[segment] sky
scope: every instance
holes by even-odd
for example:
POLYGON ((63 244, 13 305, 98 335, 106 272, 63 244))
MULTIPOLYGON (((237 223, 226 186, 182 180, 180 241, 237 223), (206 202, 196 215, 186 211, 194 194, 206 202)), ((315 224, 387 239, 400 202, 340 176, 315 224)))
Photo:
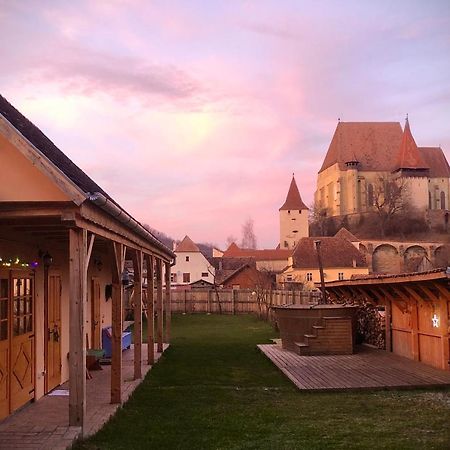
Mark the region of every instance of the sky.
POLYGON ((275 248, 279 239, 278 209, 283 203, 294 172, 302 197, 307 205, 312 205, 316 179, 338 121, 399 121, 403 124, 407 113, 418 146, 441 146, 450 160, 450 1, 419 1, 304 1, 298 0, 210 1, 88 0, 84 1, 0 0, 0 92, 135 218, 179 240, 187 234, 196 242, 212 242, 223 249, 228 236, 240 237, 242 224, 252 217, 259 248, 275 248))

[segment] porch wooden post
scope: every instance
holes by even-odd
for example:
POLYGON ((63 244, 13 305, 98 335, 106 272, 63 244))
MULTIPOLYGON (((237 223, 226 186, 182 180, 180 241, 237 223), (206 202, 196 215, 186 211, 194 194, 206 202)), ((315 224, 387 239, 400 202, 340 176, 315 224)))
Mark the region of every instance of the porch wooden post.
POLYGON ((134 327, 133 331, 134 349, 134 379, 138 379, 142 377, 142 268, 143 262, 142 251, 135 251, 133 255, 134 277, 134 327))
POLYGON ((123 290, 121 280, 121 276, 124 268, 125 252, 125 248, 123 244, 113 242, 114 260, 112 274, 113 293, 112 296, 112 349, 111 372, 111 403, 121 403, 122 399, 122 342, 123 320, 123 290))
POLYGON ((165 316, 164 339, 165 343, 170 343, 171 325, 171 266, 169 262, 165 262, 165 306, 164 310, 165 316))
POLYGON ((86 357, 85 334, 85 312, 86 296, 87 290, 85 280, 85 259, 87 243, 87 231, 80 229, 69 229, 69 236, 69 334, 69 356, 70 360, 69 369, 69 426, 76 426, 84 428, 86 411, 86 357))
POLYGON ((150 255, 146 255, 147 277, 147 341, 148 365, 154 364, 155 357, 154 352, 154 285, 154 258, 150 255))
POLYGON ((162 276, 162 262, 160 258, 156 258, 156 281, 157 285, 156 308, 157 312, 156 329, 156 335, 157 351, 162 354, 163 350, 163 299, 162 276))

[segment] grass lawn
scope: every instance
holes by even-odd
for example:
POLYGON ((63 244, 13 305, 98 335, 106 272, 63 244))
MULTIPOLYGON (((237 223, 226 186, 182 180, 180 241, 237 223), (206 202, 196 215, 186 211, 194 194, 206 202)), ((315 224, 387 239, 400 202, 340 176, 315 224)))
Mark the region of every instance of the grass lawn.
POLYGON ((346 449, 350 448, 371 449, 450 449, 450 391, 385 391, 354 393, 301 393, 256 348, 256 344, 269 342, 276 335, 270 326, 251 316, 174 316, 172 323, 172 345, 150 372, 123 409, 95 436, 76 445, 75 449, 138 449, 143 448, 166 449, 346 449))

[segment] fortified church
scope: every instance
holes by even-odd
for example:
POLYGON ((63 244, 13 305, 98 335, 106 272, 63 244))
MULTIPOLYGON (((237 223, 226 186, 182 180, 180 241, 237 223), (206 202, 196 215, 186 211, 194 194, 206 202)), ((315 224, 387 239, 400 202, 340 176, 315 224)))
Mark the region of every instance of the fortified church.
POLYGON ((411 132, 408 117, 403 130, 399 122, 339 122, 336 129, 324 161, 318 175, 315 203, 321 208, 326 209, 328 217, 349 215, 349 217, 373 211, 377 184, 382 180, 403 179, 406 187, 405 194, 410 205, 420 212, 427 213, 429 221, 434 218, 434 222, 442 222, 449 207, 449 190, 450 168, 443 151, 440 147, 418 147, 411 132))

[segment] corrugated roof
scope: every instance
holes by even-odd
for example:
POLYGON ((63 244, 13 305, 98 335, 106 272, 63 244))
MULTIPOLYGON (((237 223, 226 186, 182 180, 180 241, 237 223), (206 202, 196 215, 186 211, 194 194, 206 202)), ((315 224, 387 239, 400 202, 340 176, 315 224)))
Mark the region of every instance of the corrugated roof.
POLYGON ((198 246, 186 235, 183 239, 177 246, 175 250, 175 253, 188 252, 199 252, 200 254, 200 250, 198 246))
POLYGON ((356 249, 349 240, 336 237, 305 237, 300 240, 294 250, 293 257, 293 268, 318 268, 319 264, 315 245, 313 241, 321 240, 320 248, 323 266, 324 268, 329 267, 368 267, 365 259, 361 252, 356 249))
POLYGON ((309 209, 304 203, 301 198, 294 176, 293 175, 291 182, 288 193, 286 199, 284 203, 279 210, 307 210, 309 209))

